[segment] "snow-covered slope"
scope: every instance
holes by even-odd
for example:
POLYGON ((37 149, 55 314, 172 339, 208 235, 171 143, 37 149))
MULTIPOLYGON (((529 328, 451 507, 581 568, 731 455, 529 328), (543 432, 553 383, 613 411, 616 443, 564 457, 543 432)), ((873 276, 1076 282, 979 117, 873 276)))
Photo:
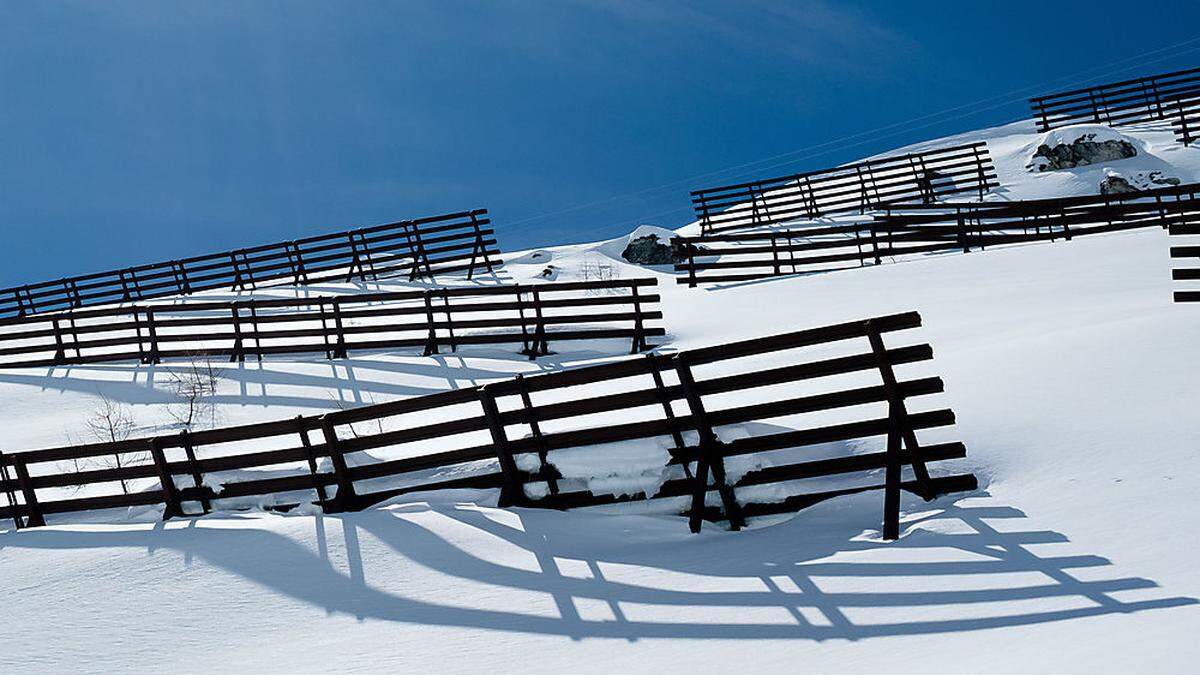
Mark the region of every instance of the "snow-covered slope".
MULTIPOLYGON (((879 494, 832 500, 779 524, 734 534, 713 526, 694 537, 676 517, 493 509, 494 494, 418 494, 369 512, 335 516, 226 513, 193 520, 64 525, 0 535, 5 630, 0 633, 0 671, 137 670, 161 663, 182 671, 293 670, 520 670, 813 669, 879 668, 898 663, 986 671, 1185 670, 1199 653, 1191 638, 1200 627, 1200 580, 1190 536, 1200 525, 1193 497, 1200 491, 1200 362, 1196 349, 1200 313, 1172 303, 1167 234, 1158 229, 974 253, 801 278, 780 278, 713 290, 678 287, 668 272, 631 266, 616 258, 621 241, 553 248, 509 257, 508 271, 516 281, 537 278, 551 264, 559 281, 603 275, 659 275, 670 348, 680 349, 917 308, 969 455, 983 487, 978 494, 926 503, 905 499, 904 537, 892 544, 878 539, 879 494)), ((540 368, 557 368, 604 357, 597 352, 569 353, 539 365, 493 349, 455 357, 363 356, 348 362, 319 360, 250 364, 226 371, 219 404, 224 422, 274 419, 339 405, 410 396, 540 368)), ((60 444, 97 392, 132 403, 144 428, 163 422, 164 391, 149 382, 147 366, 120 366, 0 372, 0 427, 5 450, 60 444)), ((1021 123, 961 136, 988 139, 1006 199, 1094 193, 1107 168, 1127 174, 1156 170, 1189 181, 1200 178, 1200 150, 1179 147, 1162 128, 1121 130, 1139 143, 1139 156, 1102 166, 1035 174, 1024 168, 1041 138, 1021 123)))

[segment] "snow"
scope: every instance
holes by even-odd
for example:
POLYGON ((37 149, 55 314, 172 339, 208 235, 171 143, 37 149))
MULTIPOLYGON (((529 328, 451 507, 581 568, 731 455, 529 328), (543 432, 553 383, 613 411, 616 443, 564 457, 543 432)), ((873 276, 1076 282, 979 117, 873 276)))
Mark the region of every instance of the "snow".
MULTIPOLYGON (((0 534, 0 568, 5 590, 0 672, 144 670, 151 663, 187 671, 439 670, 628 671, 701 670, 868 670, 910 663, 983 672, 1184 671, 1200 656, 1200 577, 1191 536, 1200 526, 1199 359, 1195 358, 1200 313, 1172 302, 1167 233, 1152 229, 1045 244, 1032 244, 813 276, 776 278, 715 289, 687 289, 662 270, 638 268, 611 254, 618 239, 509 255, 506 273, 518 281, 532 280, 553 263, 562 282, 588 277, 601 268, 618 277, 658 276, 667 330, 664 349, 682 349, 917 308, 925 321, 919 335, 936 350, 928 372, 942 376, 959 423, 949 433, 969 448, 963 465, 980 476, 980 492, 925 502, 906 496, 900 541, 880 541, 880 494, 846 496, 736 534, 712 525, 691 536, 680 517, 641 513, 633 505, 569 512, 496 508, 492 490, 409 494, 362 513, 326 516, 309 509, 284 515, 247 510, 159 523, 152 511, 0 534)), ((585 345, 532 363, 505 349, 465 350, 456 355, 366 354, 343 361, 304 358, 228 365, 217 400, 222 424, 282 418, 616 358, 612 345, 585 345)), ((165 365, 114 365, 0 372, 0 423, 5 451, 61 444, 99 392, 130 405, 144 430, 166 423, 165 365)), ((1034 174, 1024 168, 1042 136, 1022 122, 922 145, 986 138, 1002 185, 994 200, 1096 193, 1105 165, 1034 174)), ((665 446, 645 443, 549 453, 560 471, 598 491, 654 490, 663 477, 665 446)), ((1159 170, 1188 182, 1200 179, 1200 149, 1178 146, 1165 126, 1123 128, 1139 145, 1139 156, 1121 161, 1122 175, 1159 170)), ((730 473, 738 476, 770 458, 751 456, 730 461, 730 473)), ((718 430, 723 439, 766 432, 749 426, 718 430)))
POLYGON ((1124 141, 1139 145, 1136 138, 1127 135, 1112 127, 1098 124, 1077 124, 1057 128, 1044 133, 1038 140, 1038 145, 1046 145, 1052 148, 1061 145, 1070 145, 1081 139, 1098 143, 1102 143, 1112 141, 1117 142, 1124 141))

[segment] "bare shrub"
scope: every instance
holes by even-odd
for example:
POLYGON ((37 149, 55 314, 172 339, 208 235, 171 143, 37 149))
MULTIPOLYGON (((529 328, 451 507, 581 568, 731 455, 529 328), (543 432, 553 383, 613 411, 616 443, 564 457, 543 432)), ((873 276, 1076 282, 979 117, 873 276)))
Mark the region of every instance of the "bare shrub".
MULTIPOLYGON (((87 435, 95 442, 108 443, 115 443, 127 440, 133 433, 135 426, 130 406, 122 402, 113 400, 100 393, 98 398, 89 409, 83 423, 87 435)), ((95 460, 100 467, 121 469, 125 464, 146 462, 146 453, 126 453, 125 461, 122 460, 122 453, 115 453, 110 457, 100 457, 95 460)), ((82 466, 79 459, 72 460, 76 473, 87 466, 85 462, 82 466)), ((120 478, 120 483, 123 493, 128 494, 128 486, 124 478, 120 478)))
POLYGON ((187 363, 169 372, 167 388, 178 398, 177 402, 168 406, 168 413, 180 427, 191 430, 200 423, 215 425, 217 420, 217 408, 214 400, 223 370, 217 366, 210 356, 197 354, 189 357, 187 363))
MULTIPOLYGON (((585 259, 580 264, 578 272, 580 278, 584 281, 607 281, 620 278, 620 271, 614 264, 601 259, 585 259)), ((590 289, 585 293, 600 295, 611 294, 620 291, 616 289, 590 289)))

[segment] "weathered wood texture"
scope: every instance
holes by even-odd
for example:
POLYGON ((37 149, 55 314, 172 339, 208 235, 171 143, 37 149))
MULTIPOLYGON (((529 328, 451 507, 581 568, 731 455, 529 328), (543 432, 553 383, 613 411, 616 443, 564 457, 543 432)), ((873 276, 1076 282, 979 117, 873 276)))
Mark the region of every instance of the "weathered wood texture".
POLYGON ((327 358, 346 358, 351 351, 409 348, 421 349, 428 355, 465 345, 522 343, 522 352, 532 358, 549 353, 549 342, 601 339, 631 339, 631 353, 647 349, 646 338, 666 334, 663 328, 647 324, 662 318, 658 295, 639 290, 657 286, 656 278, 465 287, 335 296, 155 305, 133 305, 0 318, 0 368, 86 364, 136 360, 146 363, 202 356, 228 357, 232 361, 300 353, 324 353, 327 358))
POLYGON ((407 275, 409 279, 428 278, 446 274, 490 272, 502 264, 486 210, 481 209, 398 222, 236 250, 0 289, 0 317, 28 315, 91 306, 190 294, 201 290, 254 288, 263 283, 282 282, 300 285, 321 281, 375 278, 382 275, 407 275))
POLYGON ((1200 67, 1067 91, 1029 99, 1035 123, 1040 132, 1074 124, 1091 123, 1117 126, 1171 119, 1178 109, 1177 103, 1182 99, 1193 98, 1200 94, 1200 67))
POLYGON ((869 160, 833 168, 692 191, 692 201, 703 234, 711 234, 817 218, 840 213, 873 211, 888 204, 914 200, 925 202, 965 193, 977 193, 981 199, 987 190, 998 185, 994 168, 985 142, 970 144, 869 160))
POLYGON ((791 229, 678 238, 673 242, 682 259, 675 267, 678 282, 695 286, 702 283, 733 283, 773 276, 822 272, 881 264, 915 255, 937 252, 965 252, 995 246, 1039 241, 1068 240, 1080 236, 1155 226, 1200 222, 1200 203, 1196 199, 1199 183, 1135 193, 1005 202, 892 205, 870 222, 811 229, 791 229))
POLYGON ((666 508, 689 514, 693 530, 704 520, 726 520, 736 528, 749 517, 794 510, 836 496, 877 489, 885 491, 884 535, 896 537, 901 489, 928 499, 942 493, 975 489, 975 478, 968 474, 930 475, 930 464, 965 456, 961 442, 918 445, 917 432, 954 424, 950 409, 909 410, 912 399, 943 391, 941 378, 925 376, 901 380, 894 369, 933 358, 929 344, 885 347, 882 336, 920 326, 915 311, 671 354, 651 354, 608 364, 549 373, 322 415, 124 441, 9 453, 0 457, 0 467, 17 471, 0 479, 8 504, 0 513, 24 526, 42 524, 46 515, 144 505, 165 505, 165 517, 236 507, 242 499, 273 495, 274 504, 319 503, 327 512, 360 509, 400 494, 429 490, 501 488, 501 503, 564 509, 650 499, 674 499, 666 508), (663 481, 655 491, 618 495, 591 490, 588 481, 563 476, 553 463, 558 452, 592 452, 600 463, 611 461, 613 474, 631 470, 615 457, 603 459, 614 445, 640 442, 662 453, 663 481), (888 439, 881 451, 849 452, 850 443, 880 437, 888 439), (89 468, 86 459, 124 455, 122 467, 89 468), (141 490, 124 495, 116 488, 120 480, 144 482, 141 490), (911 480, 901 475, 904 466, 913 468, 911 480))

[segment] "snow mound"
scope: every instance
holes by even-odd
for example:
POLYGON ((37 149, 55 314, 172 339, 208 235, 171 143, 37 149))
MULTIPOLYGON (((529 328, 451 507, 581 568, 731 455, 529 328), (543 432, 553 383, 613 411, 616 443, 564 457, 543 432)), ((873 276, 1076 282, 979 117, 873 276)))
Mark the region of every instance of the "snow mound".
POLYGON ((674 231, 654 225, 643 224, 639 226, 629 234, 599 243, 592 249, 597 252, 620 261, 624 262, 622 254, 631 241, 651 235, 655 236, 664 244, 669 244, 670 240, 678 234, 674 231))

